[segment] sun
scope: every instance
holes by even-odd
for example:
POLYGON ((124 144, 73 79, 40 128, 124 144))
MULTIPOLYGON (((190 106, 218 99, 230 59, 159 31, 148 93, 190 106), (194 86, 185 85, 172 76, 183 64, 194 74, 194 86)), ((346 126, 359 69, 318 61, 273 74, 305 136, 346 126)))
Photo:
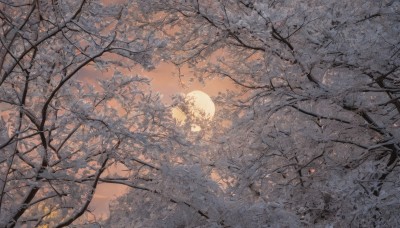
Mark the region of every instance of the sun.
MULTIPOLYGON (((172 110, 172 116, 179 124, 183 125, 186 121, 188 115, 195 121, 211 121, 215 113, 215 105, 209 95, 199 90, 196 90, 189 93, 185 96, 185 102, 186 108, 182 109, 178 107, 174 107, 172 110)), ((193 122, 191 130, 195 132, 201 130, 201 127, 194 123, 193 122)))
POLYGON ((207 93, 197 90, 187 93, 185 101, 188 102, 189 106, 189 111, 197 118, 202 118, 211 120, 213 117, 215 113, 215 107, 214 103, 207 93))

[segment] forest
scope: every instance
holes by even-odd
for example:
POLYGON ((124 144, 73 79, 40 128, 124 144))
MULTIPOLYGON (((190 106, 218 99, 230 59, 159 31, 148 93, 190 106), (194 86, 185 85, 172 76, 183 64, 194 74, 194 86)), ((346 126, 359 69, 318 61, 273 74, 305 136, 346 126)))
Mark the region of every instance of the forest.
POLYGON ((58 0, 0 0, 0 227, 250 227, 400 227, 400 1, 393 0, 58 0), (129 189, 105 205, 109 208, 108 216, 97 216, 94 202, 100 186, 107 184, 110 194, 121 185, 129 189), (165 65, 172 73, 158 70, 165 65), (162 91, 154 86, 161 83, 162 91))

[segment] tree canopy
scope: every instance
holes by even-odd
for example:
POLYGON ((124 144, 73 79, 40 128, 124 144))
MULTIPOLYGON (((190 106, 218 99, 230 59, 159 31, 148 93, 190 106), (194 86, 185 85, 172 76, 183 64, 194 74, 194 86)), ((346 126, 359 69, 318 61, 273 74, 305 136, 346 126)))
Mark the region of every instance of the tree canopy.
MULTIPOLYGON (((97 185, 102 182, 123 184, 132 187, 131 191, 111 204, 111 215, 104 225, 114 227, 196 227, 355 226, 394 227, 400 225, 399 177, 400 133, 400 7, 399 1, 259 0, 145 0, 107 6, 95 1, 1 1, 0 107, 3 111, 0 127, 1 211, 2 225, 11 227, 22 224, 60 226, 89 223, 78 219, 87 211, 97 185), (147 77, 128 72, 138 64, 150 71, 162 60, 178 68, 192 68, 194 80, 202 81, 215 78, 227 78, 237 85, 237 89, 225 92, 214 98, 217 109, 213 122, 203 122, 199 132, 190 132, 190 118, 186 125, 177 124, 171 115, 171 108, 152 90, 147 77), (95 86, 79 77, 79 71, 90 66, 115 72, 112 78, 97 78, 95 86), (106 176, 103 170, 115 164, 122 164, 130 171, 128 176, 106 176)), ((184 107, 184 99, 178 96, 173 102, 184 107)))

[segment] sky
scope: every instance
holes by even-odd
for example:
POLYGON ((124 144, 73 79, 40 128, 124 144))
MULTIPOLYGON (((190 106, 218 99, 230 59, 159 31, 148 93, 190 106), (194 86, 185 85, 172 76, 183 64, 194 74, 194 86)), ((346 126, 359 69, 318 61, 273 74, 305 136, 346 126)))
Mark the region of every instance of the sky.
MULTIPOLYGON (((207 93, 210 97, 217 96, 219 92, 223 92, 227 90, 233 90, 236 86, 228 79, 215 79, 207 81, 203 84, 197 81, 192 82, 189 80, 193 74, 187 69, 181 69, 181 78, 178 77, 178 71, 173 64, 161 63, 152 71, 147 71, 139 67, 129 72, 121 72, 128 74, 137 74, 148 77, 151 81, 151 88, 153 92, 159 92, 163 97, 163 101, 167 103, 171 102, 171 97, 176 94, 182 93, 186 94, 194 90, 199 90, 207 93)), ((103 183, 98 186, 93 199, 89 207, 94 215, 98 218, 100 217, 104 218, 109 216, 108 206, 111 200, 122 195, 128 191, 128 187, 122 185, 103 183)), ((112 70, 102 72, 97 70, 92 67, 86 67, 77 74, 80 80, 96 85, 96 81, 100 78, 109 78, 113 74, 112 70)), ((108 170, 105 174, 116 172, 122 173, 124 168, 122 165, 108 170)), ((216 107, 216 112, 218 112, 218 107, 216 107)))

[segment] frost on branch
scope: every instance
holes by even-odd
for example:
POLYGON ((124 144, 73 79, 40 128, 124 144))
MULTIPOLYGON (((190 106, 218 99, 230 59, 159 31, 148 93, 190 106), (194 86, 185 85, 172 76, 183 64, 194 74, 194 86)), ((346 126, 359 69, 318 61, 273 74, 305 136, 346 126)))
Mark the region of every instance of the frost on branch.
POLYGON ((166 109, 160 101, 160 96, 149 93, 148 80, 129 70, 137 64, 150 69, 153 65, 153 52, 163 46, 163 40, 155 38, 155 33, 141 24, 139 14, 131 14, 137 7, 134 3, 105 6, 98 1, 1 1, 0 6, 1 10, 0 78, 0 108, 1 112, 0 133, 0 227, 60 227, 79 224, 90 209, 89 205, 99 182, 126 184, 135 181, 134 187, 141 187, 136 178, 145 163, 151 172, 157 168, 152 164, 173 140, 174 131, 165 115, 166 109), (108 177, 104 171, 114 164, 123 164, 130 173, 128 177, 108 177), (113 77, 106 80, 99 71, 114 71, 113 77), (81 75, 97 67, 96 75, 81 75), (129 72, 122 76, 121 71, 129 72))
MULTIPOLYGON (((220 184, 221 192, 214 196, 206 196, 224 212, 216 212, 210 208, 200 212, 206 214, 212 214, 221 219, 216 225, 214 219, 203 217, 207 225, 223 226, 235 220, 236 216, 228 216, 233 209, 226 207, 225 199, 234 198, 240 199, 237 205, 245 209, 240 213, 244 218, 249 205, 278 205, 284 212, 294 216, 289 226, 319 226, 343 226, 382 227, 399 226, 399 194, 400 110, 399 96, 400 58, 399 1, 393 1, 289 1, 230 0, 222 1, 155 1, 146 2, 145 12, 160 16, 165 23, 165 35, 171 40, 169 58, 177 67, 190 66, 201 80, 217 77, 227 78, 239 86, 238 90, 218 98, 220 122, 227 119, 231 125, 231 130, 224 131, 224 125, 217 127, 206 151, 209 160, 200 167, 207 181, 213 180, 209 166, 213 166, 226 185, 220 184)), ((263 225, 283 224, 287 221, 277 216, 272 220, 248 216, 263 225)), ((189 205, 198 191, 194 190, 186 193, 178 192, 175 197, 184 195, 189 205)), ((195 189, 199 184, 195 182, 190 185, 195 189)), ((183 221, 176 215, 174 221, 183 221)))
POLYGON ((99 183, 125 184, 135 190, 118 200, 108 224, 118 226, 164 226, 243 227, 282 226, 399 227, 399 191, 400 117, 399 89, 400 59, 399 2, 390 0, 374 1, 284 0, 230 0, 216 1, 202 0, 130 1, 124 5, 105 6, 96 1, 60 1, 1 1, 0 102, 2 123, 0 130, 0 168, 1 172, 0 201, 1 226, 58 226, 79 225, 99 183), (169 61, 178 68, 189 67, 200 81, 219 77, 232 81, 238 88, 216 98, 219 109, 211 130, 201 134, 188 133, 175 124, 159 95, 151 92, 146 79, 131 71, 136 64, 151 70, 160 60, 169 61), (91 84, 80 79, 78 74, 90 67, 103 71, 113 71, 114 76, 105 80, 98 78, 91 84), (108 176, 104 170, 115 164, 126 166, 127 176, 108 176))

